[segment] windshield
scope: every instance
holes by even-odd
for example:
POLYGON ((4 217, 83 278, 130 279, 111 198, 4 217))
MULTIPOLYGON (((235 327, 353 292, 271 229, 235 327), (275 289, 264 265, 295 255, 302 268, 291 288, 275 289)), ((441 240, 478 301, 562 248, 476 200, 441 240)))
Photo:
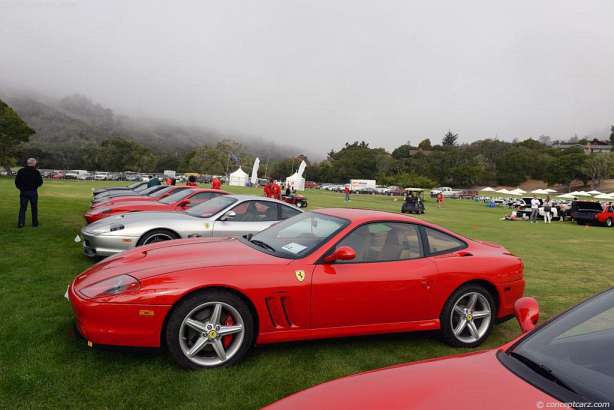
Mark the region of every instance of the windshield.
POLYGON ((164 198, 159 200, 160 203, 169 204, 171 204, 179 201, 187 196, 193 192, 192 190, 187 189, 177 192, 176 192, 164 198))
POLYGON ((136 192, 141 192, 147 189, 147 184, 143 184, 141 185, 137 185, 133 190, 136 192))
POLYGON ((193 216, 206 218, 214 215, 218 213, 229 206, 238 201, 237 199, 229 196, 221 195, 223 196, 218 196, 207 201, 199 204, 193 207, 187 211, 188 214, 193 216))
POLYGON ((574 392, 595 401, 605 401, 614 402, 614 322, 614 288, 579 305, 521 341, 509 354, 514 355, 538 365, 574 392))
POLYGON ((145 189, 140 192, 141 195, 148 195, 155 192, 162 190, 159 185, 157 186, 150 187, 145 189))
POLYGON ((254 244, 260 249, 266 249, 277 256, 287 258, 296 259, 307 255, 318 248, 331 237, 349 224, 348 220, 313 212, 298 215, 276 224, 271 227, 252 236, 249 241, 254 244))
POLYGON ((128 184, 128 188, 133 189, 137 187, 141 184, 143 183, 140 181, 137 182, 135 182, 129 185, 128 184))
POLYGON ((163 188, 148 195, 151 197, 158 198, 160 197, 174 188, 173 186, 170 186, 163 188))

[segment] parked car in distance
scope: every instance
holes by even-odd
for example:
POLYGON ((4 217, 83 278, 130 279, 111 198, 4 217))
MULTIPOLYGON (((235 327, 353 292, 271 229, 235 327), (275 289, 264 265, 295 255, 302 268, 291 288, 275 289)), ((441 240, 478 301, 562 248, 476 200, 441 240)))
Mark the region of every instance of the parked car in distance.
POLYGON ((109 178, 109 174, 108 172, 104 172, 98 171, 94 173, 94 180, 108 180, 109 178))
POLYGON ((501 410, 565 408, 610 408, 614 403, 614 363, 610 349, 614 344, 614 290, 610 289, 585 301, 536 328, 539 312, 537 301, 532 298, 521 298, 515 304, 515 315, 524 334, 499 348, 397 365, 350 376, 322 384, 290 396, 265 408, 270 410, 345 409, 365 408, 400 409, 494 409, 501 410))
POLYGON ((430 191, 430 195, 433 199, 435 197, 440 193, 442 193, 445 198, 458 198, 462 191, 458 190, 454 190, 453 188, 449 187, 437 187, 439 188, 435 188, 430 191))
POLYGON ((99 202, 94 202, 90 208, 96 208, 114 205, 125 202, 146 201, 158 201, 176 192, 188 189, 190 188, 186 186, 157 186, 162 188, 153 190, 147 193, 145 192, 154 187, 146 189, 141 195, 129 195, 106 198, 99 202))
MULTIPOLYGON (((608 227, 612 227, 614 223, 614 207, 608 204, 604 207, 599 203, 600 210, 596 209, 597 207, 593 205, 594 209, 590 209, 585 205, 583 205, 583 209, 578 209, 575 214, 575 218, 578 224, 588 224, 603 225, 608 227)), ((598 204, 597 202, 592 204, 598 204)))
POLYGON ((164 344, 179 365, 189 368, 206 368, 230 365, 242 359, 254 345, 313 339, 415 331, 438 330, 444 341, 453 346, 476 347, 486 340, 496 322, 512 317, 514 304, 524 294, 523 262, 500 245, 468 239, 436 225, 396 213, 351 208, 327 209, 304 213, 283 203, 266 198, 229 195, 215 198, 184 213, 132 213, 111 217, 83 228, 84 250, 111 253, 139 245, 88 269, 73 281, 68 291, 80 333, 93 344, 156 347, 164 344), (179 237, 186 238, 195 235, 203 237, 158 243, 153 242, 179 237), (256 233, 238 236, 248 228, 252 233, 272 224, 269 228, 256 233), (231 235, 236 238, 210 238, 231 235))
POLYGON ((573 201, 570 208, 569 213, 570 217, 577 222, 577 224, 583 225, 587 223, 591 223, 595 222, 595 215, 600 213, 604 210, 602 206, 599 202, 591 201, 573 201))
MULTIPOLYGON (((122 202, 104 207, 100 207, 90 208, 84 215, 85 220, 89 224, 110 216, 125 213, 148 212, 177 212, 184 211, 201 203, 221 195, 227 195, 228 192, 218 190, 198 188, 191 188, 179 191, 157 201, 130 201, 122 202)), ((165 188, 160 185, 158 186, 149 188, 145 191, 155 188, 165 188)))
POLYGON ((119 186, 109 187, 94 189, 92 192, 95 201, 105 197, 119 193, 126 193, 130 191, 140 192, 147 189, 147 182, 143 181, 137 181, 127 186, 119 186))
POLYGON ((146 185, 142 187, 145 189, 133 190, 126 190, 108 191, 103 195, 96 195, 92 201, 92 205, 97 205, 110 199, 117 198, 125 198, 133 196, 134 197, 147 196, 159 191, 167 187, 166 185, 155 185, 151 187, 147 187, 146 185))
POLYGON ((173 239, 203 237, 235 237, 250 233, 259 232, 277 222, 298 214, 302 211, 280 201, 268 198, 243 195, 219 195, 181 212, 147 212, 129 213, 108 217, 85 227, 81 231, 84 253, 91 257, 108 256, 135 247, 173 239))

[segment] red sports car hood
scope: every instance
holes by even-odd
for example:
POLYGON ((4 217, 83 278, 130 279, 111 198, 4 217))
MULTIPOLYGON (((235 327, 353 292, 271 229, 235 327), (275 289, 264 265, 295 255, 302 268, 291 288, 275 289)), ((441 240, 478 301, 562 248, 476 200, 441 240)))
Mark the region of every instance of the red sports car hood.
POLYGON ((128 201, 114 204, 110 204, 110 206, 106 207, 103 206, 94 208, 89 210, 88 213, 100 213, 104 210, 108 210, 107 213, 112 213, 120 211, 136 211, 134 210, 143 211, 165 211, 173 209, 173 205, 169 205, 161 203, 157 201, 128 201))
POLYGON ((250 266, 262 264, 288 264, 290 260, 274 257, 254 249, 237 239, 229 238, 213 238, 205 239, 199 238, 168 241, 140 247, 124 252, 100 262, 79 275, 75 281, 76 288, 81 288, 116 275, 127 274, 140 279, 176 271, 196 268, 222 266, 236 266, 241 265, 250 266))
POLYGON ((487 351, 400 365, 355 375, 322 384, 290 396, 266 408, 273 409, 372 409, 376 408, 389 409, 499 409, 536 409, 541 404, 558 401, 532 386, 509 371, 496 359, 496 350, 487 351))

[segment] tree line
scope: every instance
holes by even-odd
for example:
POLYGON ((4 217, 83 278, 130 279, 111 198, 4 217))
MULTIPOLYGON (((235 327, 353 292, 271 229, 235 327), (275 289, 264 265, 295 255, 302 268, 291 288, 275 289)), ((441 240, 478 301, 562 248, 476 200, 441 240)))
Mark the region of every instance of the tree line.
MULTIPOLYGON (((379 184, 424 187, 439 185, 462 187, 481 185, 501 185, 516 186, 528 179, 544 180, 549 184, 570 185, 574 180, 597 187, 602 179, 614 176, 614 153, 586 154, 581 146, 574 146, 563 149, 553 146, 545 140, 526 139, 519 141, 507 142, 496 139, 484 139, 470 143, 459 144, 459 135, 450 131, 443 136, 441 144, 434 144, 427 137, 416 145, 402 144, 390 152, 383 148, 372 147, 365 141, 347 142, 340 150, 331 150, 323 161, 311 162, 304 156, 284 158, 261 158, 260 175, 282 179, 294 172, 303 159, 308 162, 305 178, 318 182, 344 183, 351 179, 376 179, 379 184)), ((223 175, 241 166, 249 173, 255 158, 246 147, 234 141, 226 140, 183 152, 167 153, 156 152, 126 136, 114 135, 99 144, 88 144, 70 149, 66 154, 72 158, 72 169, 149 172, 160 172, 167 169, 205 174, 223 175)), ((30 156, 36 156, 43 168, 60 168, 57 164, 66 162, 56 152, 48 153, 41 149, 24 149, 24 144, 34 132, 8 105, 0 101, 0 164, 6 168, 13 166, 30 156)), ((614 126, 609 139, 614 143, 614 126)), ((577 140, 580 145, 588 141, 577 140)))

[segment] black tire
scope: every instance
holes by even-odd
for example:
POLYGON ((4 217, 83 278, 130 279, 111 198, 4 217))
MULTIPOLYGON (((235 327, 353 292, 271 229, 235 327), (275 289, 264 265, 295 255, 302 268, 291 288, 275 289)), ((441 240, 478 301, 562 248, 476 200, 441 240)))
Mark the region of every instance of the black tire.
POLYGON ((605 222, 605 224, 607 227, 611 227, 613 226, 613 222, 611 218, 607 218, 605 222))
POLYGON ((204 291, 193 294, 180 301, 173 309, 170 315, 163 333, 168 351, 179 366, 190 369, 198 369, 230 366, 238 362, 250 351, 254 344, 255 338, 255 320, 248 306, 241 298, 234 294, 223 290, 211 290, 209 291, 204 291), (187 315, 201 304, 219 302, 227 304, 231 306, 238 311, 242 318, 244 325, 244 330, 243 339, 239 348, 235 354, 226 361, 218 365, 206 366, 196 363, 187 357, 182 350, 179 339, 181 326, 187 315))
POLYGON ((497 307, 492 294, 485 288, 478 284, 468 284, 462 286, 453 293, 448 299, 445 304, 440 317, 441 334, 444 341, 448 344, 455 347, 465 347, 470 348, 478 346, 487 339, 491 332, 496 319, 497 307), (468 293, 477 293, 482 295, 490 306, 490 319, 487 327, 484 333, 477 341, 471 342, 467 342, 459 339, 454 333, 452 326, 452 312, 454 305, 468 293))
POLYGON ((174 232, 166 229, 155 229, 146 233, 141 237, 137 243, 137 246, 140 246, 152 243, 163 241, 163 240, 154 240, 154 237, 158 236, 158 238, 165 236, 169 239, 164 240, 167 240, 179 239, 181 237, 174 232))

